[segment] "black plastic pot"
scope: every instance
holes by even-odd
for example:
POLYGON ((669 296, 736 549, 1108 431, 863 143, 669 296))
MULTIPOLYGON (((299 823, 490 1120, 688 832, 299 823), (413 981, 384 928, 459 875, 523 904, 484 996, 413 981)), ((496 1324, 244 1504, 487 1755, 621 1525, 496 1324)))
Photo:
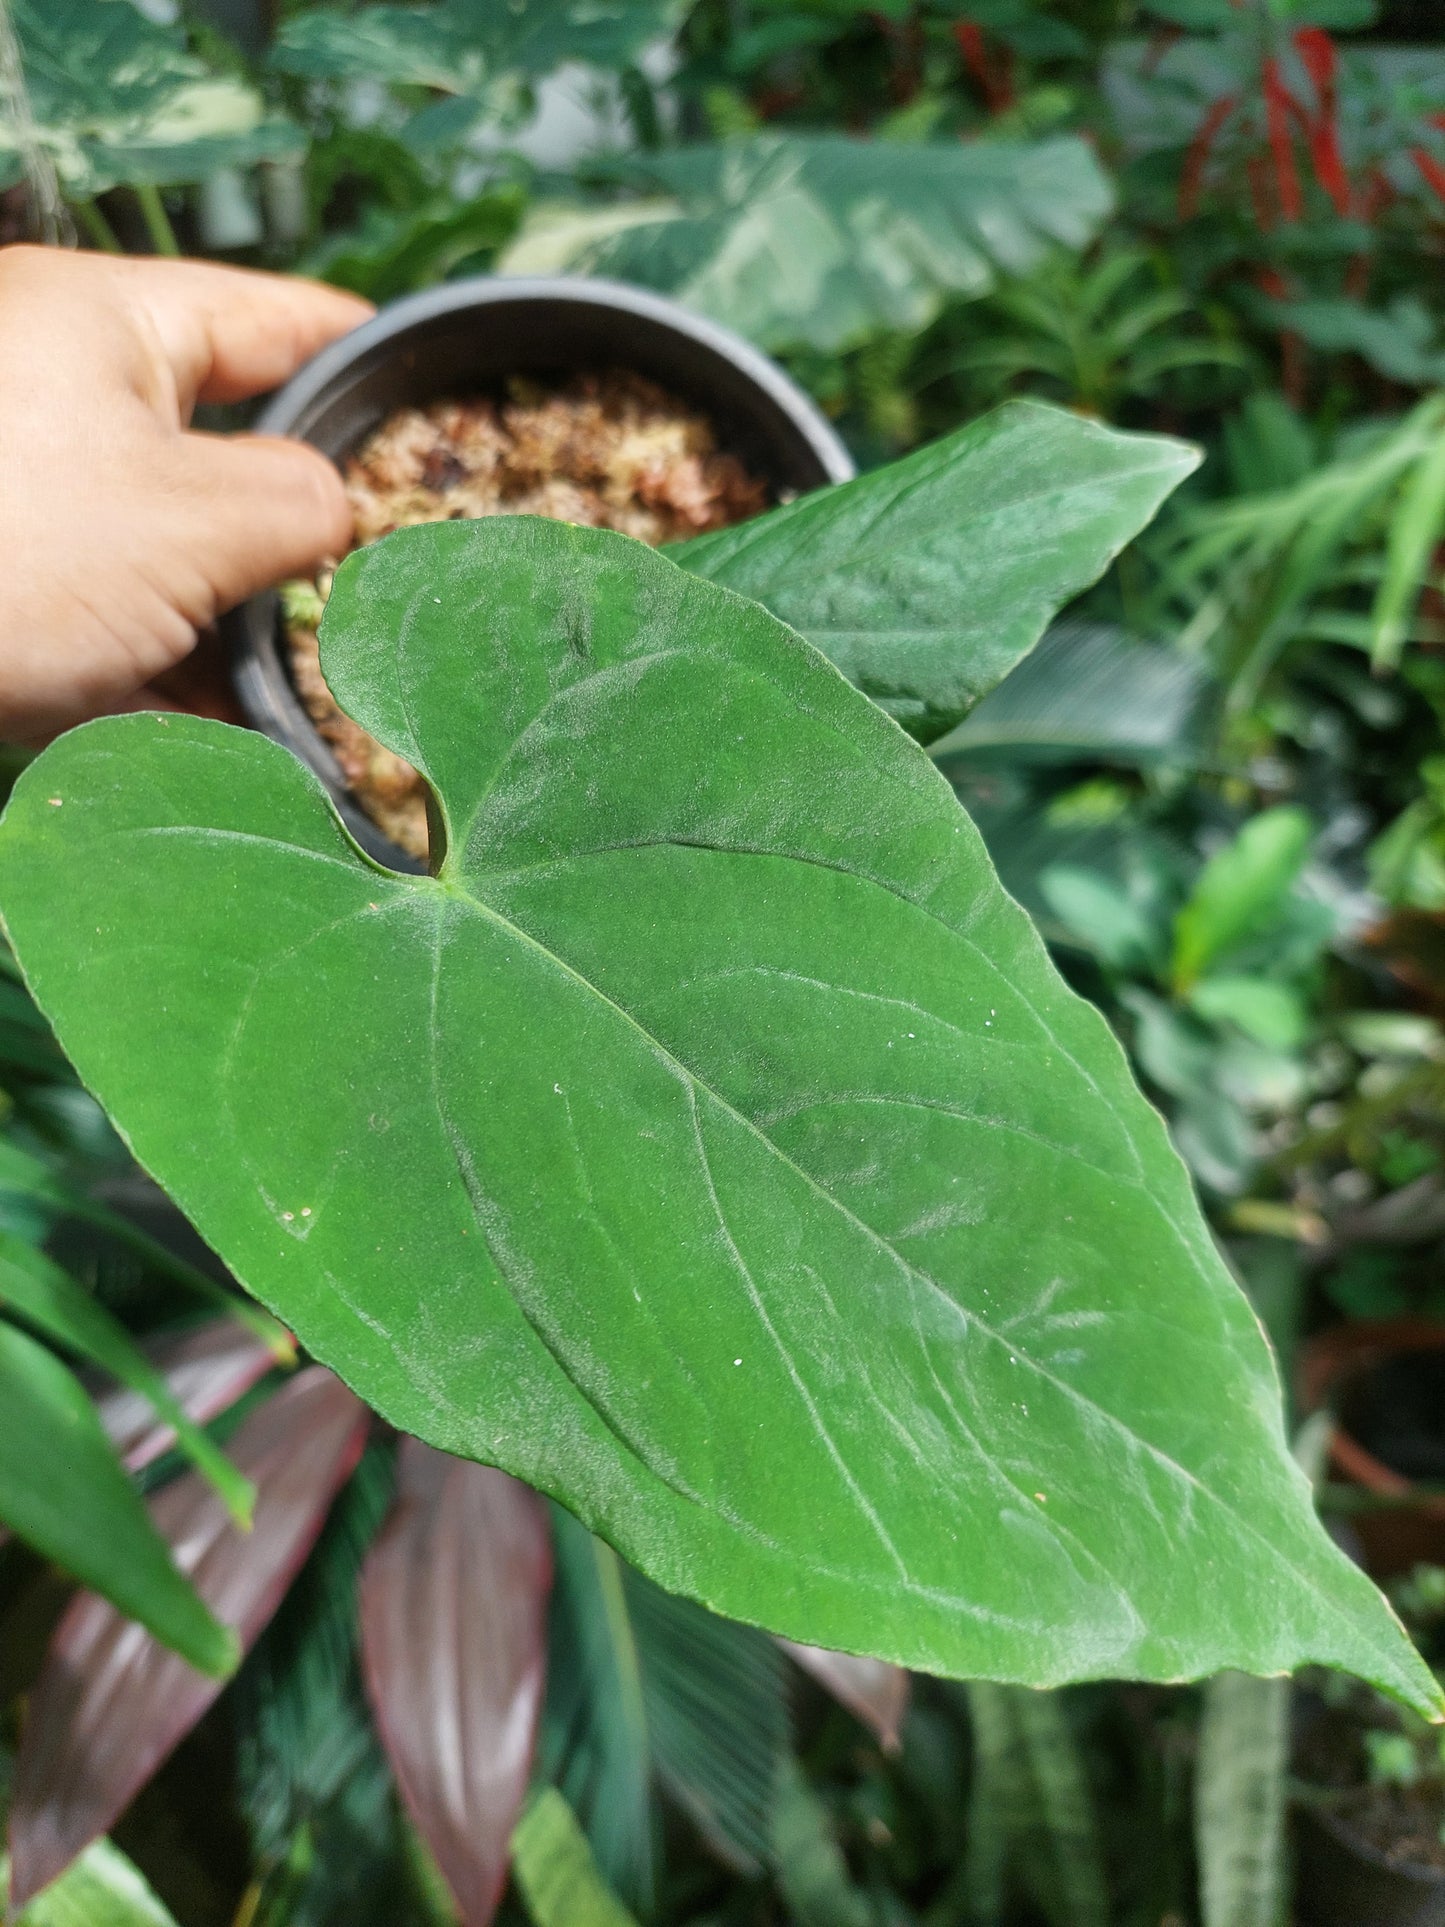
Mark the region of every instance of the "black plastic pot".
MULTIPOLYGON (((396 408, 492 388, 514 373, 563 376, 619 366, 651 378, 709 418, 720 444, 784 497, 850 478, 855 471, 847 451, 818 409, 774 363, 736 335, 657 295, 603 280, 486 278, 457 282, 395 303, 318 356, 270 401, 255 425, 260 432, 299 436, 340 461, 396 408)), ((292 686, 280 633, 278 599, 269 593, 249 600, 222 620, 240 701, 249 721, 296 752, 325 781, 358 843, 391 867, 414 871, 422 867, 388 841, 348 795, 331 752, 310 721, 292 686)))
POLYGON ((1445 1927, 1445 1875, 1434 1869, 1392 1862, 1341 1817, 1321 1808, 1300 1808, 1295 1820, 1297 1919, 1300 1927, 1445 1927))

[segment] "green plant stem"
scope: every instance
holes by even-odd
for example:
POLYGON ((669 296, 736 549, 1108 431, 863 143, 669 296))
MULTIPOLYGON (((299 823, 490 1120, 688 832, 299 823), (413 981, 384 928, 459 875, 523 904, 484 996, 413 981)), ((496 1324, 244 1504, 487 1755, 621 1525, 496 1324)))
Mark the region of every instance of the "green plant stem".
POLYGON ((150 183, 138 183, 133 189, 151 241, 156 252, 162 256, 178 257, 182 251, 157 186, 150 183))
POLYGON ((114 230, 95 200, 87 198, 74 204, 74 212, 84 232, 96 247, 102 251, 117 255, 123 253, 123 248, 114 230))

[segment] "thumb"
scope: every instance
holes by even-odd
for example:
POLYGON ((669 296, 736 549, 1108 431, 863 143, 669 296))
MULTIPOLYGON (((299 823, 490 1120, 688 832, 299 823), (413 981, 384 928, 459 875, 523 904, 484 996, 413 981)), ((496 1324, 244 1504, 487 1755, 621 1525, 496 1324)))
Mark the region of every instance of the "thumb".
POLYGON ((279 437, 240 435, 222 437, 191 433, 183 437, 190 560, 209 585, 219 611, 290 576, 311 574, 323 561, 340 559, 351 545, 354 518, 338 471, 322 453, 302 442, 279 437))

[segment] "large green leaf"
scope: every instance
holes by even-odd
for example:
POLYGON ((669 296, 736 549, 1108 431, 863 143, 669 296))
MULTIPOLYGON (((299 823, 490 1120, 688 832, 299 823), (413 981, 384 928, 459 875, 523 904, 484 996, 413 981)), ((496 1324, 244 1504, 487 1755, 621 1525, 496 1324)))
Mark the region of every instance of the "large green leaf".
MULTIPOLYGON (((91 197, 119 182, 158 184, 198 182, 223 168, 294 155, 302 145, 299 129, 266 114, 260 93, 234 77, 213 74, 189 52, 181 29, 151 19, 129 0, 10 0, 41 143, 49 150, 67 192, 91 197)), ((19 176, 22 161, 15 131, 0 118, 0 184, 19 176)))
POLYGON ((368 6, 356 9, 318 7, 294 14, 281 25, 270 59, 277 70, 304 77, 339 82, 372 81, 391 86, 424 87, 451 98, 443 111, 450 134, 464 134, 468 112, 503 121, 528 107, 530 84, 568 62, 584 62, 603 69, 626 67, 676 22, 679 0, 506 0, 442 0, 430 6, 368 6))
POLYGON ((405 529, 343 564, 325 616, 324 671, 349 713, 426 773, 439 799, 438 875, 403 877, 364 860, 304 767, 268 739, 188 716, 107 718, 60 739, 21 776, 0 829, 0 906, 26 977, 77 1066, 145 1162, 246 1282, 395 1424, 550 1490, 662 1585, 815 1645, 870 1651, 930 1670, 1029 1681, 1337 1664, 1433 1709, 1438 1690, 1376 1591, 1325 1537, 1283 1442, 1276 1376, 1258 1325, 1215 1251, 1181 1166, 1100 1015, 1065 989, 939 773, 895 725, 773 616, 618 535, 523 517, 405 529))
POLYGON ((684 567, 759 601, 815 644, 839 669, 923 741, 945 733, 1031 649, 1058 608, 1098 578, 1200 460, 1196 449, 1170 438, 1117 433, 1058 408, 1022 401, 1006 405, 893 465, 669 551, 684 567))
POLYGON ((669 292, 772 349, 803 344, 837 350, 881 329, 917 330, 931 322, 948 296, 971 298, 990 292, 999 274, 1026 275, 1056 246, 1080 248, 1093 239, 1113 208, 1112 190, 1088 144, 1069 136, 1032 143, 893 143, 827 135, 766 135, 718 145, 666 150, 639 160, 632 169, 636 184, 661 199, 594 208, 542 203, 503 258, 503 272, 596 271, 669 292))
POLYGON ((215 1620, 179 1570, 110 1446, 93 1407, 76 1380, 56 1358, 11 1325, 0 1325, 0 1519, 31 1545, 149 1628, 157 1637, 202 1670, 219 1675, 234 1666, 238 1651, 234 1637, 215 1620))

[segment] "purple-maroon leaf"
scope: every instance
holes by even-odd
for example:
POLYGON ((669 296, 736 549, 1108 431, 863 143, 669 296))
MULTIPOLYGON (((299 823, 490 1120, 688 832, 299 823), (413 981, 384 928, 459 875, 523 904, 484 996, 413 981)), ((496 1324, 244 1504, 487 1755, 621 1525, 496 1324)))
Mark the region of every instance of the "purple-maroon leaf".
MULTIPOLYGON (((273 1347, 262 1337, 231 1318, 215 1319, 178 1337, 168 1337, 144 1348, 184 1411, 199 1424, 205 1424, 235 1404, 277 1361, 273 1347)), ((175 1430, 157 1415, 148 1398, 121 1386, 97 1401, 102 1423, 124 1464, 133 1472, 153 1462, 175 1443, 175 1430)))
POLYGON ((456 1900, 465 1927, 484 1927, 491 1921, 507 1876, 510 1837, 527 1788, 544 1683, 546 1607, 553 1572, 546 1510, 533 1490, 499 1471, 464 1461, 407 1438, 400 1447, 395 1507, 362 1572, 361 1625, 365 1679, 380 1733, 410 1815, 456 1900))
POLYGON ((909 1695, 909 1674, 905 1669, 884 1660, 838 1653, 781 1639, 782 1648, 841 1704, 871 1730, 886 1752, 895 1752, 899 1744, 899 1731, 909 1695))
MULTIPOLYGON (((60 1621, 28 1704, 14 1776, 10 1824, 12 1905, 17 1910, 59 1874, 90 1841, 105 1831, 217 1697, 224 1682, 204 1676, 94 1594, 80 1593, 60 1621)), ((256 1487, 254 1526, 248 1534, 234 1526, 213 1487, 191 1472, 164 1488, 151 1504, 152 1517, 208 1607, 250 1647, 273 1615, 319 1532, 334 1495, 357 1462, 370 1418, 365 1406, 328 1370, 306 1368, 247 1418, 228 1445, 229 1456, 256 1487)))

